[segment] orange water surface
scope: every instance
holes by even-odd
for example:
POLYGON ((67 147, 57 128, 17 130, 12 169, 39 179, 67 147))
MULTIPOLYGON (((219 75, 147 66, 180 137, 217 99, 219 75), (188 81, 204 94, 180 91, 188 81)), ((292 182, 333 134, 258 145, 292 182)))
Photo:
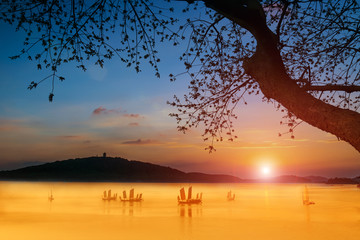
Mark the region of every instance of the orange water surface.
POLYGON ((360 189, 353 185, 334 186, 317 184, 308 184, 310 201, 315 201, 314 205, 303 206, 302 200, 303 184, 187 184, 177 183, 173 184, 159 183, 102 183, 0 182, 0 239, 7 240, 57 239, 61 240, 124 239, 148 240, 153 239, 192 239, 197 240, 208 239, 235 239, 248 240, 265 239, 288 240, 299 239, 356 240, 360 239, 360 189), (123 190, 127 191, 134 187, 136 193, 143 193, 143 202, 102 201, 103 190, 111 189, 113 193, 121 194, 123 190), (203 192, 203 201, 202 205, 178 206, 177 199, 179 188, 193 186, 194 193, 203 192), (226 196, 230 189, 236 196, 234 201, 227 201, 226 196), (53 202, 47 199, 51 191, 54 197, 53 202))

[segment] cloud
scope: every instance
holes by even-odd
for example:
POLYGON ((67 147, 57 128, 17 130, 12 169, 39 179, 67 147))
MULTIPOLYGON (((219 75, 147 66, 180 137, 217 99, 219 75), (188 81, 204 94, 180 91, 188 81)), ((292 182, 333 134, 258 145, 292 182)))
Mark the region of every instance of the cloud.
POLYGON ((123 117, 132 118, 139 118, 142 117, 138 114, 123 114, 123 117))
POLYGON ((134 127, 140 126, 139 125, 139 123, 135 122, 131 122, 133 123, 129 123, 128 125, 134 127))
POLYGON ((329 144, 334 143, 345 142, 343 140, 339 139, 324 139, 322 140, 318 140, 315 142, 320 143, 331 143, 329 144))
POLYGON ((149 139, 145 140, 137 139, 138 140, 134 140, 122 142, 122 144, 131 145, 142 145, 153 144, 157 142, 157 141, 149 139))
POLYGON ((62 136, 57 136, 57 138, 64 139, 79 139, 83 137, 79 135, 60 135, 62 136))
POLYGON ((108 109, 102 106, 101 106, 92 111, 92 115, 103 115, 118 114, 116 115, 122 114, 121 116, 125 118, 136 118, 134 119, 145 118, 139 114, 133 113, 123 113, 127 111, 122 111, 119 109, 108 109))
POLYGON ((120 110, 116 109, 108 109, 104 107, 101 106, 99 107, 92 111, 94 112, 91 114, 96 115, 111 114, 119 114, 121 113, 120 110))

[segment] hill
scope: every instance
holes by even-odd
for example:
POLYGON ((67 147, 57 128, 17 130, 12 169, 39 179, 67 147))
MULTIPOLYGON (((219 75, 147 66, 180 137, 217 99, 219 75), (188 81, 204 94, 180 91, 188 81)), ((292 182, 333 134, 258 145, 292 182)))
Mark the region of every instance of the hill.
POLYGON ((186 173, 175 169, 154 164, 137 161, 130 161, 124 158, 100 157, 90 157, 86 158, 81 158, 58 161, 35 166, 27 167, 9 171, 0 171, 0 180, 16 180, 39 181, 70 181, 93 182, 101 182, 105 181, 116 182, 207 182, 211 183, 230 182, 243 182, 240 178, 228 175, 220 175, 197 173, 186 173))
POLYGON ((329 179, 327 183, 330 184, 359 184, 360 182, 360 177, 350 178, 340 178, 337 177, 329 179))
POLYGON ((329 179, 319 176, 311 176, 301 177, 293 175, 284 175, 266 179, 243 179, 229 175, 219 174, 208 174, 196 172, 186 173, 176 169, 145 162, 129 160, 117 157, 90 157, 86 158, 80 158, 58 161, 6 171, 0 171, 0 180, 38 181, 68 181, 91 182, 164 182, 223 183, 257 183, 261 182, 274 183, 317 183, 340 184, 356 184, 360 183, 360 176, 353 178, 335 178, 329 179))
POLYGON ((273 178, 256 179, 248 180, 245 182, 262 183, 327 183, 328 179, 324 177, 318 176, 309 176, 303 177, 292 175, 279 175, 281 176, 271 177, 273 178))

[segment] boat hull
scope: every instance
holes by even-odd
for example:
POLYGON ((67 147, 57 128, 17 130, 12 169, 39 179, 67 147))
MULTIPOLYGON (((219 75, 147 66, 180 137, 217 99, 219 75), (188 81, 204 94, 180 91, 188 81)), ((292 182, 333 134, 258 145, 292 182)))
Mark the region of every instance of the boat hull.
POLYGON ((178 203, 181 204, 201 204, 202 202, 202 200, 200 199, 191 199, 187 200, 179 200, 178 203))
POLYGON ((105 201, 116 200, 116 197, 104 198, 104 197, 101 199, 105 201))

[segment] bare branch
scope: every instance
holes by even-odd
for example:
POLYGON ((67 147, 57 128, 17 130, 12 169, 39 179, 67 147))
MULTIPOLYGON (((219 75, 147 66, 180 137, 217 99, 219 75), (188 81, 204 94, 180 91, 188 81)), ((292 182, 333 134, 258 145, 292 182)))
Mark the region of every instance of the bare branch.
POLYGON ((311 85, 305 85, 301 87, 303 89, 307 91, 316 91, 320 92, 329 91, 341 91, 349 93, 354 92, 360 92, 360 86, 351 85, 351 86, 342 85, 338 85, 334 84, 335 85, 328 84, 326 85, 321 86, 311 85))

